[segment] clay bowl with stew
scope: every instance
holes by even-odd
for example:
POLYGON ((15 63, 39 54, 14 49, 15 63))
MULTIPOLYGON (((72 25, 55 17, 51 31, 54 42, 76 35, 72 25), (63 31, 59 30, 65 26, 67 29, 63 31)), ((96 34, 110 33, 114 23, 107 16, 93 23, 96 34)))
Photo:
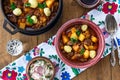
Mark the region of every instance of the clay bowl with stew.
POLYGON ((105 46, 105 40, 101 30, 96 24, 91 21, 85 19, 75 18, 77 19, 73 19, 68 21, 61 26, 56 35, 55 42, 55 46, 57 53, 63 62, 68 65, 74 68, 87 68, 96 64, 101 58, 102 57, 105 46))

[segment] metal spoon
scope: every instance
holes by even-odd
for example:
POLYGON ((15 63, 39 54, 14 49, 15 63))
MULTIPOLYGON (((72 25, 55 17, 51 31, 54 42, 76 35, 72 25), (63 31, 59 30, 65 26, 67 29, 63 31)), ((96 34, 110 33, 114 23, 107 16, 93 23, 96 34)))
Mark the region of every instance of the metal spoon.
POLYGON ((117 23, 114 17, 115 16, 113 16, 110 14, 109 13, 106 17, 105 22, 106 27, 105 27, 107 32, 110 34, 112 43, 111 46, 112 48, 110 60, 112 66, 115 66, 116 62, 115 54, 114 49, 114 35, 117 30, 117 23))

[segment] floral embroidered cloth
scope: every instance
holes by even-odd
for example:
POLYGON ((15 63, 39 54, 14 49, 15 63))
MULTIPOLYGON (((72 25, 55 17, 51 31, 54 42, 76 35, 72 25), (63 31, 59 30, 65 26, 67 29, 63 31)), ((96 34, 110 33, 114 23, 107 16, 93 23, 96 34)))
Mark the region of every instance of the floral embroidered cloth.
MULTIPOLYGON (((41 43, 41 44, 34 48, 30 51, 15 61, 11 63, 7 66, 5 67, 1 70, 0 71, 1 80, 29 80, 26 78, 26 74, 25 71, 27 63, 33 58, 37 56, 44 56, 48 58, 54 63, 56 71, 56 76, 55 74, 54 80, 69 80, 71 79, 82 72, 83 71, 86 69, 79 69, 73 68, 64 64, 58 56, 55 49, 54 44, 54 42, 55 36, 52 37, 46 42, 41 43)), ((104 57, 108 55, 111 51, 111 42, 109 34, 105 31, 105 24, 104 26, 105 22, 104 21, 107 14, 113 14, 115 17, 117 21, 118 25, 119 28, 120 26, 120 0, 106 0, 103 4, 98 6, 97 8, 92 10, 86 14, 81 17, 82 18, 88 19, 94 22, 100 27, 103 32, 105 39, 106 44, 105 49, 103 56, 104 57)), ((119 29, 115 36, 120 47, 120 29, 119 29)), ((115 45, 116 47, 116 44, 115 45)))

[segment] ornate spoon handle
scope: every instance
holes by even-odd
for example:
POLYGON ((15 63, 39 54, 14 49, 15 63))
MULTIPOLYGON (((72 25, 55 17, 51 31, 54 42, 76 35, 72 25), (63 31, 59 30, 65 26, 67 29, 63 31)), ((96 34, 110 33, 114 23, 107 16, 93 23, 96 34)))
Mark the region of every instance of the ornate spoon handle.
POLYGON ((112 50, 110 58, 110 61, 112 66, 115 66, 116 62, 115 54, 114 49, 114 38, 111 38, 112 42, 112 46, 111 44, 112 50))

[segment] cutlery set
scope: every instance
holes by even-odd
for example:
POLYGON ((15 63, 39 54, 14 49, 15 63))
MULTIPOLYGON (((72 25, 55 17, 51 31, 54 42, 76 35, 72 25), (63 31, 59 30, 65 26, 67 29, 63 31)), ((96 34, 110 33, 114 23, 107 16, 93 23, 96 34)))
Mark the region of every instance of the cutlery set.
POLYGON ((110 14, 108 14, 105 19, 105 27, 106 31, 110 34, 111 40, 111 45, 112 51, 111 52, 110 61, 112 66, 115 66, 116 62, 115 54, 114 47, 114 41, 116 44, 118 53, 119 63, 120 66, 120 49, 116 39, 115 34, 117 32, 118 28, 117 23, 114 16, 110 14))

